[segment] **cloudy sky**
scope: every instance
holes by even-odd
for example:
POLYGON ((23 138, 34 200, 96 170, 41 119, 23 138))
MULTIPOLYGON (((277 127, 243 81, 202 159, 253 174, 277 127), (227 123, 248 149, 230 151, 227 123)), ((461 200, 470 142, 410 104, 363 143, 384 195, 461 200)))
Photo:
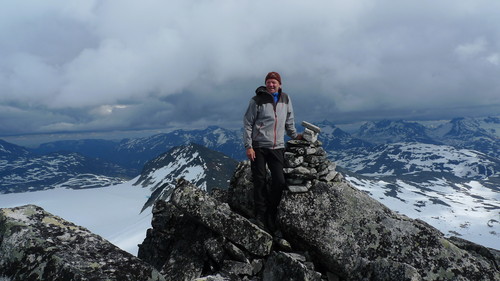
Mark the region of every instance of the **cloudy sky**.
POLYGON ((179 128, 202 128, 208 125, 217 125, 229 128, 240 128, 243 113, 256 87, 263 84, 268 71, 278 71, 282 74, 283 88, 292 98, 298 121, 305 120, 313 122, 326 119, 338 124, 368 120, 393 119, 447 119, 460 116, 498 115, 500 111, 500 0, 404 0, 314 0, 310 1, 286 0, 269 1, 257 0, 68 0, 17 0, 3 2, 0 11, 0 138, 17 135, 65 132, 101 132, 179 128))

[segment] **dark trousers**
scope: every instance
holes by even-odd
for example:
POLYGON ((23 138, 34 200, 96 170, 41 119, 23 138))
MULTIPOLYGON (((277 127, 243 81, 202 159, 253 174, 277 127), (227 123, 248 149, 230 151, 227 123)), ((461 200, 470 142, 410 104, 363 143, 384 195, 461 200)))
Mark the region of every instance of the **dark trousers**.
POLYGON ((255 148, 254 149, 256 156, 255 160, 251 164, 254 188, 254 200, 256 216, 259 217, 270 216, 274 219, 276 215, 278 206, 281 199, 282 193, 286 185, 283 171, 284 155, 284 149, 277 149, 255 148), (266 167, 266 163, 271 173, 272 183, 269 190, 267 189, 266 180, 266 176, 267 172, 266 167))

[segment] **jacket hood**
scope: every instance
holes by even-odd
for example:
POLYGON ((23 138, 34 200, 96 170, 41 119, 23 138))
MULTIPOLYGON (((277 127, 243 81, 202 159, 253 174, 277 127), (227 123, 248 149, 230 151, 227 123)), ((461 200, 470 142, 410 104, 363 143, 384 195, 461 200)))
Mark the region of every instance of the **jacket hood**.
MULTIPOLYGON (((267 94, 271 94, 266 90, 268 89, 264 86, 262 86, 258 87, 255 91, 256 95, 267 94)), ((282 91, 281 87, 278 92, 281 93, 282 91)))

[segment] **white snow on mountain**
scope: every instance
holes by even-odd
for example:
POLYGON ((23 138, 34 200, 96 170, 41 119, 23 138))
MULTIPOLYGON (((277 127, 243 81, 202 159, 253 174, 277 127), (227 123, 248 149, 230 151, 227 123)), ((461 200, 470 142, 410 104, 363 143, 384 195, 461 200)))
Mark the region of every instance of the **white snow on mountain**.
POLYGON ((483 177, 499 173, 495 168, 497 164, 482 153, 476 151, 465 149, 457 149, 452 146, 417 143, 394 143, 377 147, 372 151, 368 152, 364 155, 356 154, 349 155, 340 153, 340 159, 336 159, 337 164, 353 172, 356 172, 366 176, 410 175, 422 172, 448 173, 463 178, 472 178, 483 177))
POLYGON ((135 179, 128 182, 108 187, 76 190, 59 188, 41 191, 9 194, 0 194, 0 208, 10 208, 30 204, 34 204, 43 208, 47 211, 64 219, 86 228, 92 232, 101 236, 120 248, 132 254, 137 256, 138 246, 145 238, 147 229, 151 227, 151 207, 139 213, 150 194, 150 189, 133 186, 135 179))
MULTIPOLYGON (((189 181, 197 182, 205 176, 206 165, 202 165, 204 166, 196 165, 192 166, 191 161, 192 163, 193 159, 199 158, 199 153, 195 153, 191 155, 187 155, 183 153, 179 155, 175 155, 175 161, 171 162, 167 165, 154 170, 148 175, 148 183, 151 188, 160 186, 166 183, 174 182, 175 178, 174 180, 171 176, 175 174, 176 178, 182 177, 189 181), (182 170, 178 171, 181 166, 182 170)), ((206 182, 203 182, 200 187, 202 190, 206 190, 206 182)))
POLYGON ((424 183, 414 184, 399 180, 395 184, 382 180, 360 179, 349 176, 345 178, 359 189, 365 191, 372 197, 391 209, 414 219, 420 219, 430 224, 448 236, 457 236, 491 248, 500 249, 500 193, 484 186, 479 181, 471 181, 466 184, 451 186, 445 179, 437 179, 424 183), (461 190, 456 190, 457 186, 461 190))

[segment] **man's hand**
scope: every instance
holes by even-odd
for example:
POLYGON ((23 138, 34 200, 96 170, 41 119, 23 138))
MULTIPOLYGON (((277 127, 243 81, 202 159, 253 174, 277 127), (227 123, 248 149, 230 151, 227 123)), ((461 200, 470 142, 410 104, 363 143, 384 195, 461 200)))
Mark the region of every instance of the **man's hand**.
POLYGON ((246 153, 247 157, 250 161, 254 161, 255 159, 255 150, 254 152, 253 148, 248 148, 247 150, 246 148, 246 153))

